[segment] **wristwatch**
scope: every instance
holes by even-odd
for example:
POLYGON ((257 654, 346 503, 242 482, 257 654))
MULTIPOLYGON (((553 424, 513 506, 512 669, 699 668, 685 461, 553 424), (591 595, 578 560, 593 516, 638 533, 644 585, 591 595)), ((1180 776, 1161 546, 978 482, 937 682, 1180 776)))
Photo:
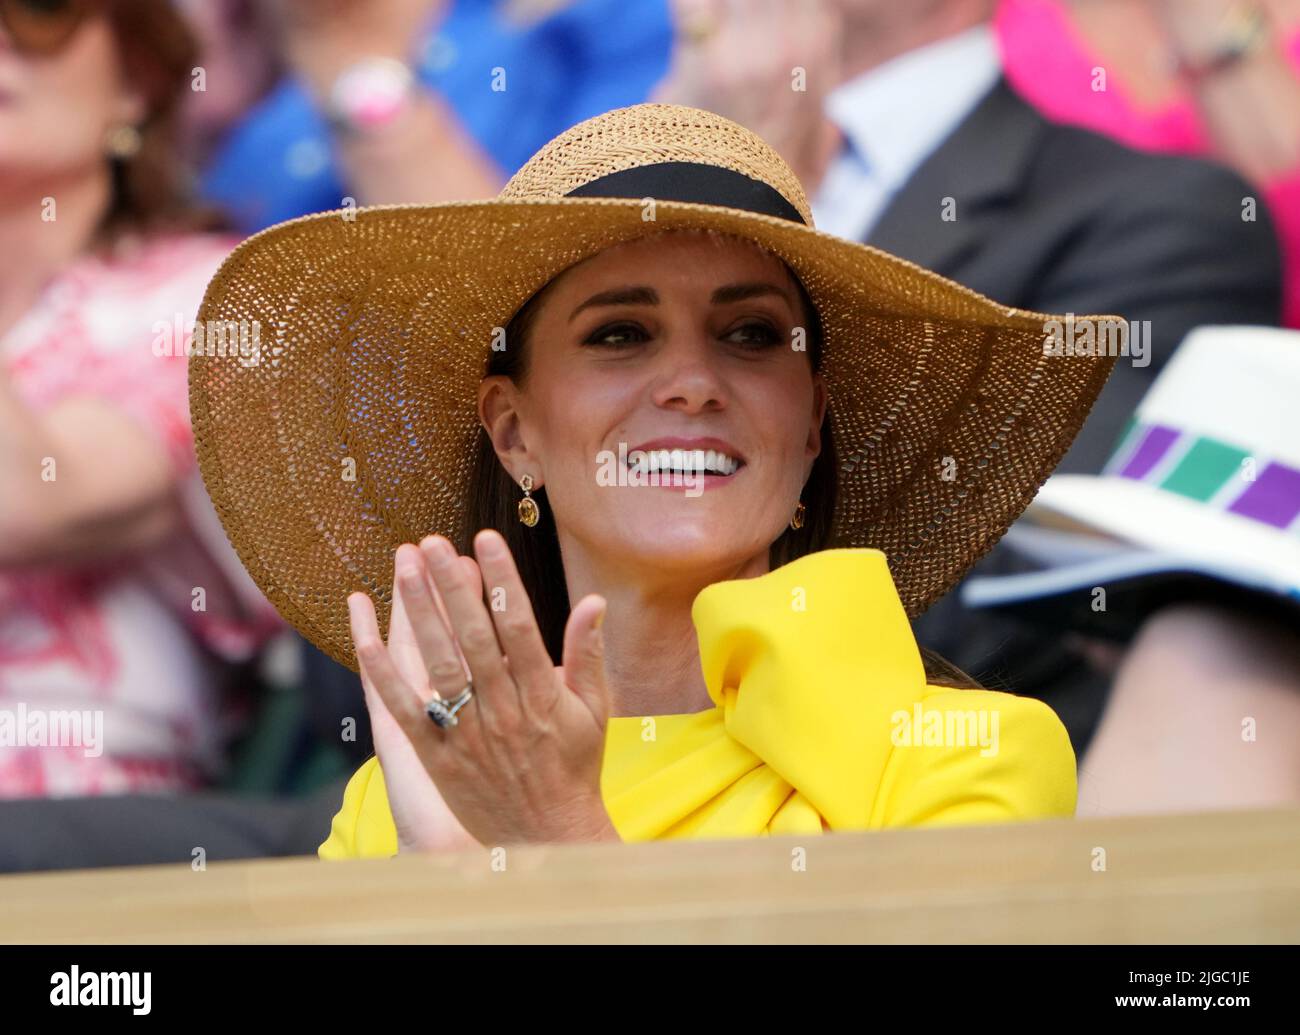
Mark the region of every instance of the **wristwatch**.
POLYGON ((1197 59, 1176 55, 1173 59, 1174 71, 1193 83, 1206 79, 1241 62, 1269 41, 1270 26, 1267 18, 1261 9, 1253 5, 1241 4, 1232 8, 1222 22, 1218 41, 1208 52, 1197 59))
POLYGON ((415 75, 407 64, 394 58, 374 56, 360 59, 343 70, 335 79, 330 89, 326 114, 332 128, 345 133, 359 133, 372 132, 395 121, 411 104, 415 88, 415 75))

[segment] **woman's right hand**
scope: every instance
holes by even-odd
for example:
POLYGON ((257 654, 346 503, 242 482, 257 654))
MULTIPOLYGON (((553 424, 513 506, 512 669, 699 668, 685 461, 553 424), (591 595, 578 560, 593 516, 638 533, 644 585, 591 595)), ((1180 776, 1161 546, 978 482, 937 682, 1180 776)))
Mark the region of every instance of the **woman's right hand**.
MULTIPOLYGON (((483 846, 467 832, 445 802, 405 732, 395 720, 372 685, 363 674, 363 684, 376 752, 382 769, 390 807, 398 835, 399 851, 444 851, 483 846)), ((430 680, 399 591, 397 573, 405 563, 427 572, 419 548, 409 543, 396 550, 392 594, 393 601, 387 638, 390 655, 408 684, 428 692, 430 680)), ((470 570, 481 588, 481 574, 473 557, 461 557, 459 562, 470 570)), ((445 619, 445 608, 435 586, 429 581, 430 591, 445 619)))

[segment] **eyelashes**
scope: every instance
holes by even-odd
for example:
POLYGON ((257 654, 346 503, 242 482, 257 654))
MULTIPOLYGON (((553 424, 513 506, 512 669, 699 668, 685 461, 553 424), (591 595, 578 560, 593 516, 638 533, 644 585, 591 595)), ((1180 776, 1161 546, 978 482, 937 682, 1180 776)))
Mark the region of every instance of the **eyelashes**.
POLYGON ((724 335, 725 339, 750 348, 765 348, 780 344, 785 340, 785 336, 781 335, 774 327, 764 321, 750 321, 741 325, 724 335), (744 342, 736 341, 737 335, 744 335, 750 339, 744 342))
MULTIPOLYGON (((618 321, 600 326, 584 339, 583 345, 600 348, 620 349, 651 340, 650 335, 639 323, 628 321, 618 321)), ((750 320, 734 326, 720 336, 721 340, 739 345, 743 348, 756 351, 779 344, 785 340, 783 335, 767 321, 750 320)))
POLYGON ((629 322, 616 322, 599 327, 584 339, 583 345, 611 348, 620 348, 632 344, 648 340, 649 336, 640 325, 629 322))

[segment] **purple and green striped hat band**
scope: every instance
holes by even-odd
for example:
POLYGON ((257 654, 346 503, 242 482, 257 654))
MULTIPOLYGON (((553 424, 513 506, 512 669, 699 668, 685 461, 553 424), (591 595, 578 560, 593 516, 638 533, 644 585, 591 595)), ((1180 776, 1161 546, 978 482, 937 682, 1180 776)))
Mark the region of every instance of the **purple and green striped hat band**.
POLYGON ((1219 510, 1300 536, 1300 468, 1211 437, 1165 425, 1131 420, 1103 475, 1139 481, 1219 510))

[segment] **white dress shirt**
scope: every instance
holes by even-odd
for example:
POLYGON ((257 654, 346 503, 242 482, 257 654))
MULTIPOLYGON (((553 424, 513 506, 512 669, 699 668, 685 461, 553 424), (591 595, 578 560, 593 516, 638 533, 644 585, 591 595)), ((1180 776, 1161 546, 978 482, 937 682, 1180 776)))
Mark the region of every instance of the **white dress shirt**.
POLYGON ((929 155, 952 133, 997 81, 1002 69, 993 29, 983 25, 901 55, 836 88, 825 98, 825 113, 843 132, 844 146, 829 167, 811 202, 817 228, 860 242, 866 238, 890 200, 929 155))

